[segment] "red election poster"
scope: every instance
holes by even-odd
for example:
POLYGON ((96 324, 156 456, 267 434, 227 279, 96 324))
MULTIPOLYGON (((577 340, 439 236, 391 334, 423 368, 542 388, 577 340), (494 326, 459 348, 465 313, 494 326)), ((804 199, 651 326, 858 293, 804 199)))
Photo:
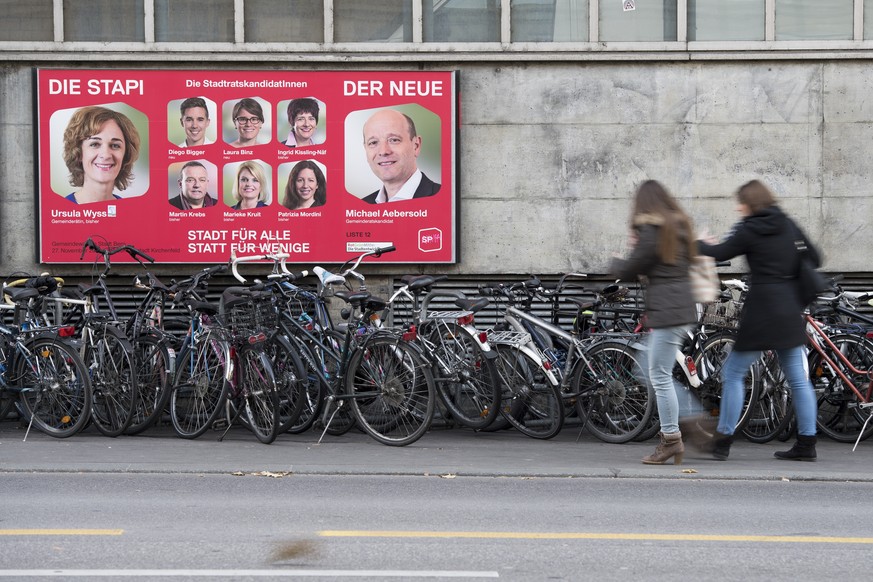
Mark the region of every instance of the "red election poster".
POLYGON ((398 250, 385 258, 396 263, 453 263, 458 260, 457 119, 457 72, 110 70, 35 70, 37 96, 39 261, 46 263, 78 263, 82 243, 89 237, 108 244, 131 244, 164 263, 219 263, 235 256, 288 252, 293 263, 340 262, 373 248, 394 245, 398 250))

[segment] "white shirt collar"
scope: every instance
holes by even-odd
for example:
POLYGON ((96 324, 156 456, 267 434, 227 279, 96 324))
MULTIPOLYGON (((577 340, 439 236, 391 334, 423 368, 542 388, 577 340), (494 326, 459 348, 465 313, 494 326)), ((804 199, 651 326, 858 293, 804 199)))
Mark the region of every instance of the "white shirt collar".
POLYGON ((375 203, 379 204, 387 202, 393 202, 404 201, 412 199, 422 180, 422 172, 418 169, 416 169, 412 176, 408 179, 397 193, 388 201, 384 185, 380 190, 375 203))

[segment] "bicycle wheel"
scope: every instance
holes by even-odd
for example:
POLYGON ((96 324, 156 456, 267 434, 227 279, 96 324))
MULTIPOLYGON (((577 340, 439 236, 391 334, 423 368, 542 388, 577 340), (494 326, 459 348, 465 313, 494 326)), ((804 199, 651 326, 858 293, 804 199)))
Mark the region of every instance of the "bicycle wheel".
POLYGON ((136 338, 132 342, 139 386, 132 420, 125 433, 129 435, 139 434, 147 429, 157 422, 162 414, 168 398, 171 378, 170 350, 168 343, 154 336, 141 336, 136 338))
POLYGON ((297 420, 286 430, 293 434, 298 434, 309 430, 318 417, 325 395, 324 381, 320 378, 321 368, 313 351, 302 340, 290 335, 289 340, 296 348, 304 367, 304 375, 301 379, 302 383, 300 392, 301 408, 297 420))
POLYGON ((350 404, 359 425, 376 440, 387 445, 404 446, 415 442, 427 431, 433 419, 435 403, 435 392, 433 379, 424 361, 417 353, 398 338, 387 336, 371 338, 352 355, 346 380, 346 393, 351 396, 350 404))
POLYGON ((271 360, 271 364, 276 382, 279 404, 279 434, 288 431, 297 421, 303 409, 305 400, 304 388, 306 380, 306 371, 296 348, 291 343, 287 338, 276 333, 266 347, 271 360))
POLYGON ((258 346, 243 348, 238 354, 238 366, 237 381, 245 397, 245 407, 243 412, 245 417, 245 425, 253 432, 261 443, 270 444, 276 439, 281 425, 279 397, 275 378, 269 356, 258 346))
POLYGON ((344 342, 344 333, 332 330, 328 330, 322 340, 327 348, 317 343, 312 345, 319 368, 319 372, 325 380, 327 386, 325 390, 325 399, 320 408, 321 418, 316 418, 319 428, 324 428, 325 432, 333 436, 341 436, 350 431, 356 424, 356 418, 348 402, 339 400, 329 400, 328 396, 335 390, 342 390, 340 386, 334 387, 339 369, 339 360, 344 342))
POLYGON ((632 440, 649 425, 650 416, 654 407, 654 394, 646 381, 633 349, 621 342, 599 342, 580 355, 581 360, 575 367, 573 382, 574 392, 578 394, 576 405, 578 414, 588 431, 602 441, 612 443, 624 443, 632 440))
POLYGON ((748 418, 742 430, 742 434, 749 440, 756 443, 766 443, 778 437, 789 426, 793 413, 790 391, 785 375, 774 351, 765 351, 760 361, 755 364, 755 370, 752 376, 757 385, 754 399, 751 400, 748 418))
MULTIPOLYGON (((823 358, 818 352, 812 352, 810 359, 810 375, 817 400, 817 427, 819 432, 839 442, 855 442, 858 438, 865 421, 873 412, 873 408, 859 408, 862 400, 823 358)), ((873 370, 873 343, 854 335, 840 334, 829 337, 843 356, 858 370, 873 370)), ((848 368, 829 347, 825 347, 825 351, 838 367, 859 390, 869 398, 870 379, 864 374, 854 374, 848 368)), ((870 420, 861 436, 862 441, 873 434, 873 420, 870 420)))
POLYGON ((104 325, 98 328, 93 327, 89 330, 91 337, 87 340, 83 359, 90 372, 92 392, 92 413, 91 420, 103 435, 113 437, 121 435, 130 424, 133 417, 138 391, 136 368, 132 355, 133 349, 130 343, 121 331, 111 326, 104 325))
POLYGON ((70 437, 86 426, 91 414, 91 389, 88 371, 75 348, 54 338, 38 337, 26 343, 26 353, 16 352, 12 354, 11 375, 8 379, 9 385, 21 389, 19 398, 24 420, 30 422, 40 431, 57 438, 70 437))
POLYGON ((559 390, 540 363, 527 353, 510 345, 491 345, 497 351, 496 369, 503 387, 500 409, 501 413, 509 423, 523 434, 532 438, 549 439, 558 434, 562 428, 564 415, 562 398, 559 390))
MULTIPOLYGON (((722 385, 721 372, 725 361, 733 349, 735 342, 735 335, 728 333, 712 336, 705 342, 694 359, 701 385, 693 389, 705 411, 715 418, 719 416, 721 401, 722 385)), ((750 417, 750 404, 756 397, 756 375, 758 371, 753 365, 746 377, 743 404, 739 419, 735 428, 734 434, 740 433, 750 417)))
POLYGON ((176 371, 170 401, 170 416, 174 428, 179 437, 191 439, 201 436, 212 424, 220 413, 228 391, 227 370, 229 363, 229 350, 226 343, 209 334, 200 337, 194 345, 185 347, 176 362, 176 371))
POLYGON ((435 363, 437 392, 456 423, 474 429, 483 429, 491 424, 499 414, 500 406, 501 386, 495 370, 494 362, 486 356, 481 346, 467 331, 457 324, 444 321, 432 321, 427 336, 427 344, 435 363))

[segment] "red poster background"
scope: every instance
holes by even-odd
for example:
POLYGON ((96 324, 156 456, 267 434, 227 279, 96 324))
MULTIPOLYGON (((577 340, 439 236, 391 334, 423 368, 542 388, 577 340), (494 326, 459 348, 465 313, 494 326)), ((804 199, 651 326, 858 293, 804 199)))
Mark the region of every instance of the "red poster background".
POLYGON ((89 237, 111 244, 132 244, 164 263, 220 263, 236 255, 288 252, 293 263, 340 262, 377 246, 395 245, 398 250, 385 258, 396 263, 452 263, 457 261, 456 72, 380 72, 58 70, 37 69, 39 261, 46 263, 78 263, 82 243, 89 237), (63 159, 63 134, 70 117, 79 107, 99 105, 127 114, 141 135, 141 149, 131 184, 114 201, 78 204, 64 198, 77 189, 69 184, 69 171, 63 159), (394 108, 412 117, 423 143, 417 166, 441 188, 432 196, 387 204, 368 204, 360 198, 376 190, 379 183, 367 164, 362 135, 362 122, 377 109, 394 108), (290 167, 302 160, 314 160, 326 173, 327 203, 319 208, 293 211, 281 205, 290 167), (268 207, 239 212, 230 208, 236 166, 253 159, 264 167, 272 195, 268 207), (322 141, 316 146, 289 148, 281 143, 287 135, 287 102, 299 97, 312 97, 321 104, 318 127, 322 141), (218 199, 215 207, 182 212, 167 201, 179 193, 179 168, 192 159, 204 163, 210 174, 209 194, 218 199), (170 139, 181 132, 179 103, 187 97, 203 97, 209 104, 213 144, 184 149, 170 139), (229 144, 237 137, 230 114, 233 104, 244 98, 255 98, 262 104, 265 117, 258 146, 236 149, 229 144))

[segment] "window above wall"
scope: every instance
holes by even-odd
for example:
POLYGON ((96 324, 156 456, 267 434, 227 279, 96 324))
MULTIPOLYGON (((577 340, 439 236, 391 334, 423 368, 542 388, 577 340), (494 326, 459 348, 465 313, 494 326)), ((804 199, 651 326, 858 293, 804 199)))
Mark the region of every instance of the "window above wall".
POLYGON ((873 0, 230 0, 0 0, 0 53, 5 59, 50 52, 57 59, 83 54, 129 56, 131 52, 173 60, 204 51, 234 59, 266 57, 278 54, 299 60, 353 58, 443 59, 450 52, 453 60, 490 58, 537 59, 537 54, 552 53, 557 58, 606 58, 615 53, 627 54, 709 52, 753 52, 793 54, 835 50, 849 56, 865 56, 873 47, 873 0))

